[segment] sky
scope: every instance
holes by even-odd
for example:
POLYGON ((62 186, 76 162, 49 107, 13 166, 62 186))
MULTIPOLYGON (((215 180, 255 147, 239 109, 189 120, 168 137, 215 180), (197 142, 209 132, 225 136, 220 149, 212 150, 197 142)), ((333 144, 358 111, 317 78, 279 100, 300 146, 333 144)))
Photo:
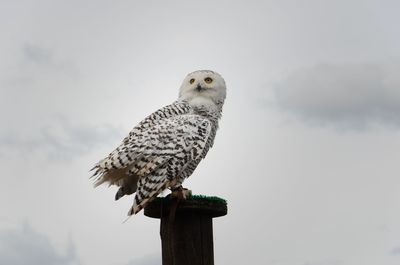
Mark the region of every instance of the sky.
POLYGON ((319 0, 241 1, 118 1, 0 0, 0 162, 1 174, 0 199, 0 264, 61 265, 150 265, 161 264, 159 222, 140 213, 123 224, 133 199, 127 196, 115 203, 114 196, 117 188, 104 186, 93 189, 89 169, 118 145, 126 134, 147 115, 177 99, 179 86, 187 73, 201 69, 216 70, 226 79, 227 97, 214 146, 191 177, 183 184, 195 193, 219 196, 228 200, 228 215, 214 220, 215 264, 318 265, 392 265, 400 263, 400 180, 399 176, 400 140, 400 33, 399 2, 394 0, 349 0, 323 1, 319 0))

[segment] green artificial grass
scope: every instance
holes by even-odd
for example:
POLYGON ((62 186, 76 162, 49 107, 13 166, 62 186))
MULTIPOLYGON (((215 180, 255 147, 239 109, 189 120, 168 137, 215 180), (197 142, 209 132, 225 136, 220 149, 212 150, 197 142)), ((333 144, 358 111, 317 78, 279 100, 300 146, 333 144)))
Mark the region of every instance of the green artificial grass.
POLYGON ((192 195, 187 199, 192 200, 205 200, 209 201, 220 202, 226 204, 227 204, 227 201, 225 199, 215 196, 198 195, 192 195))
MULTIPOLYGON (((207 202, 217 202, 222 203, 226 205, 227 203, 228 202, 224 199, 216 196, 196 195, 192 195, 186 200, 190 201, 193 200, 207 202)), ((155 201, 165 202, 170 200, 170 196, 169 195, 165 197, 156 197, 155 201)))
POLYGON ((170 194, 165 197, 157 197, 150 203, 145 207, 144 214, 149 217, 156 218, 162 218, 162 216, 174 206, 176 210, 183 212, 190 212, 194 213, 196 212, 205 216, 208 216, 212 218, 217 217, 223 216, 227 214, 227 201, 224 199, 216 196, 196 195, 192 195, 185 200, 177 201, 176 199, 172 199, 170 194), (175 204, 176 201, 179 204, 175 204))

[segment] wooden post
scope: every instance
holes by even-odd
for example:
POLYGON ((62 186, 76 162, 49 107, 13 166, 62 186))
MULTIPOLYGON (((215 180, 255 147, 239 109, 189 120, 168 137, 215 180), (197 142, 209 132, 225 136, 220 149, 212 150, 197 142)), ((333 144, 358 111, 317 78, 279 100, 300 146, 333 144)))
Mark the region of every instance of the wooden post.
POLYGON ((199 195, 195 195, 187 200, 181 201, 177 205, 173 206, 176 201, 168 197, 164 198, 158 198, 149 204, 144 210, 144 214, 149 217, 161 219, 160 230, 162 245, 162 265, 214 265, 213 240, 212 218, 227 215, 227 206, 226 201, 217 197, 208 197, 199 195), (175 215, 170 213, 170 209, 176 207, 175 215))

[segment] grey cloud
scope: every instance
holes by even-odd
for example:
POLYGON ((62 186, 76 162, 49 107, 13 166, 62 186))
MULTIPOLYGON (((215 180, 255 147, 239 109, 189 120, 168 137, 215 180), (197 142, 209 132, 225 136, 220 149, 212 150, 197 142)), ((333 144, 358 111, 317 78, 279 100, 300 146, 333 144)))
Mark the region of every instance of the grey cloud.
POLYGON ((51 265, 76 265, 80 264, 76 255, 75 250, 72 243, 68 248, 65 254, 58 253, 50 241, 47 237, 39 233, 27 224, 26 224, 16 229, 10 230, 0 230, 0 264, 15 265, 44 265, 42 264, 51 265))
POLYGON ((150 255, 135 259, 129 262, 127 265, 139 265, 137 264, 144 265, 159 265, 162 263, 161 258, 161 253, 157 254, 150 255))
POLYGON ((396 247, 394 248, 390 251, 390 255, 396 256, 400 256, 400 247, 396 247))
POLYGON ((355 128, 363 128, 374 123, 379 123, 391 126, 400 126, 400 80, 398 73, 400 69, 400 64, 366 64, 320 64, 313 67, 297 70, 276 84, 274 91, 277 104, 283 109, 293 113, 307 122, 317 124, 331 124, 355 128))
POLYGON ((24 58, 26 61, 30 61, 36 63, 40 63, 49 64, 53 63, 54 59, 53 58, 53 53, 50 49, 46 49, 42 47, 29 43, 25 43, 23 46, 22 50, 24 58))
POLYGON ((9 71, 3 79, 3 84, 0 88, 3 95, 0 99, 0 116, 7 125, 0 132, 0 156, 4 157, 16 154, 20 157, 32 156, 41 154, 52 160, 68 160, 80 155, 87 153, 103 144, 107 144, 122 137, 120 129, 107 124, 98 125, 91 122, 85 122, 80 119, 79 113, 87 110, 75 111, 79 107, 74 107, 74 103, 85 102, 85 105, 92 100, 88 91, 78 83, 74 83, 80 75, 79 69, 54 50, 37 44, 25 43, 20 50, 20 57, 16 66, 9 71))
POLYGON ((35 84, 43 85, 43 82, 48 82, 48 80, 53 80, 58 82, 73 81, 79 80, 83 75, 76 65, 67 59, 65 58, 60 58, 54 49, 49 48, 36 44, 26 42, 21 45, 19 52, 19 58, 15 58, 15 62, 13 64, 9 65, 7 71, 0 74, 3 76, 1 86, 9 89, 22 88, 31 88, 35 84))
POLYGON ((314 261, 306 262, 302 265, 340 265, 344 263, 342 260, 323 260, 321 261, 314 261))
POLYGON ((109 143, 121 138, 121 130, 108 125, 99 125, 73 124, 69 119, 59 116, 54 118, 51 124, 44 125, 38 132, 30 132, 24 131, 20 132, 10 131, 0 135, 0 155, 4 156, 13 152, 17 152, 20 154, 28 154, 31 156, 37 153, 45 154, 49 159, 71 159, 75 156, 84 154, 103 144, 109 143))

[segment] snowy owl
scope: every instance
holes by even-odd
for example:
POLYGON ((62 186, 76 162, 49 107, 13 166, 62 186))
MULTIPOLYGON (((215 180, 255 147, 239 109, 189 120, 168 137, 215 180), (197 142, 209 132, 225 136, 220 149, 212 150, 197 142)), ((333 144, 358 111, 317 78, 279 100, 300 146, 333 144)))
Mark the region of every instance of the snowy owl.
POLYGON ((224 79, 218 73, 208 70, 200 70, 188 74, 180 87, 178 100, 158 110, 147 117, 136 126, 116 149, 94 166, 95 187, 103 183, 120 186, 114 198, 117 200, 123 196, 136 193, 132 206, 128 213, 129 216, 137 213, 159 194, 167 188, 176 193, 178 197, 185 198, 185 191, 182 187, 183 180, 190 176, 213 145, 226 94, 226 87, 224 79))

